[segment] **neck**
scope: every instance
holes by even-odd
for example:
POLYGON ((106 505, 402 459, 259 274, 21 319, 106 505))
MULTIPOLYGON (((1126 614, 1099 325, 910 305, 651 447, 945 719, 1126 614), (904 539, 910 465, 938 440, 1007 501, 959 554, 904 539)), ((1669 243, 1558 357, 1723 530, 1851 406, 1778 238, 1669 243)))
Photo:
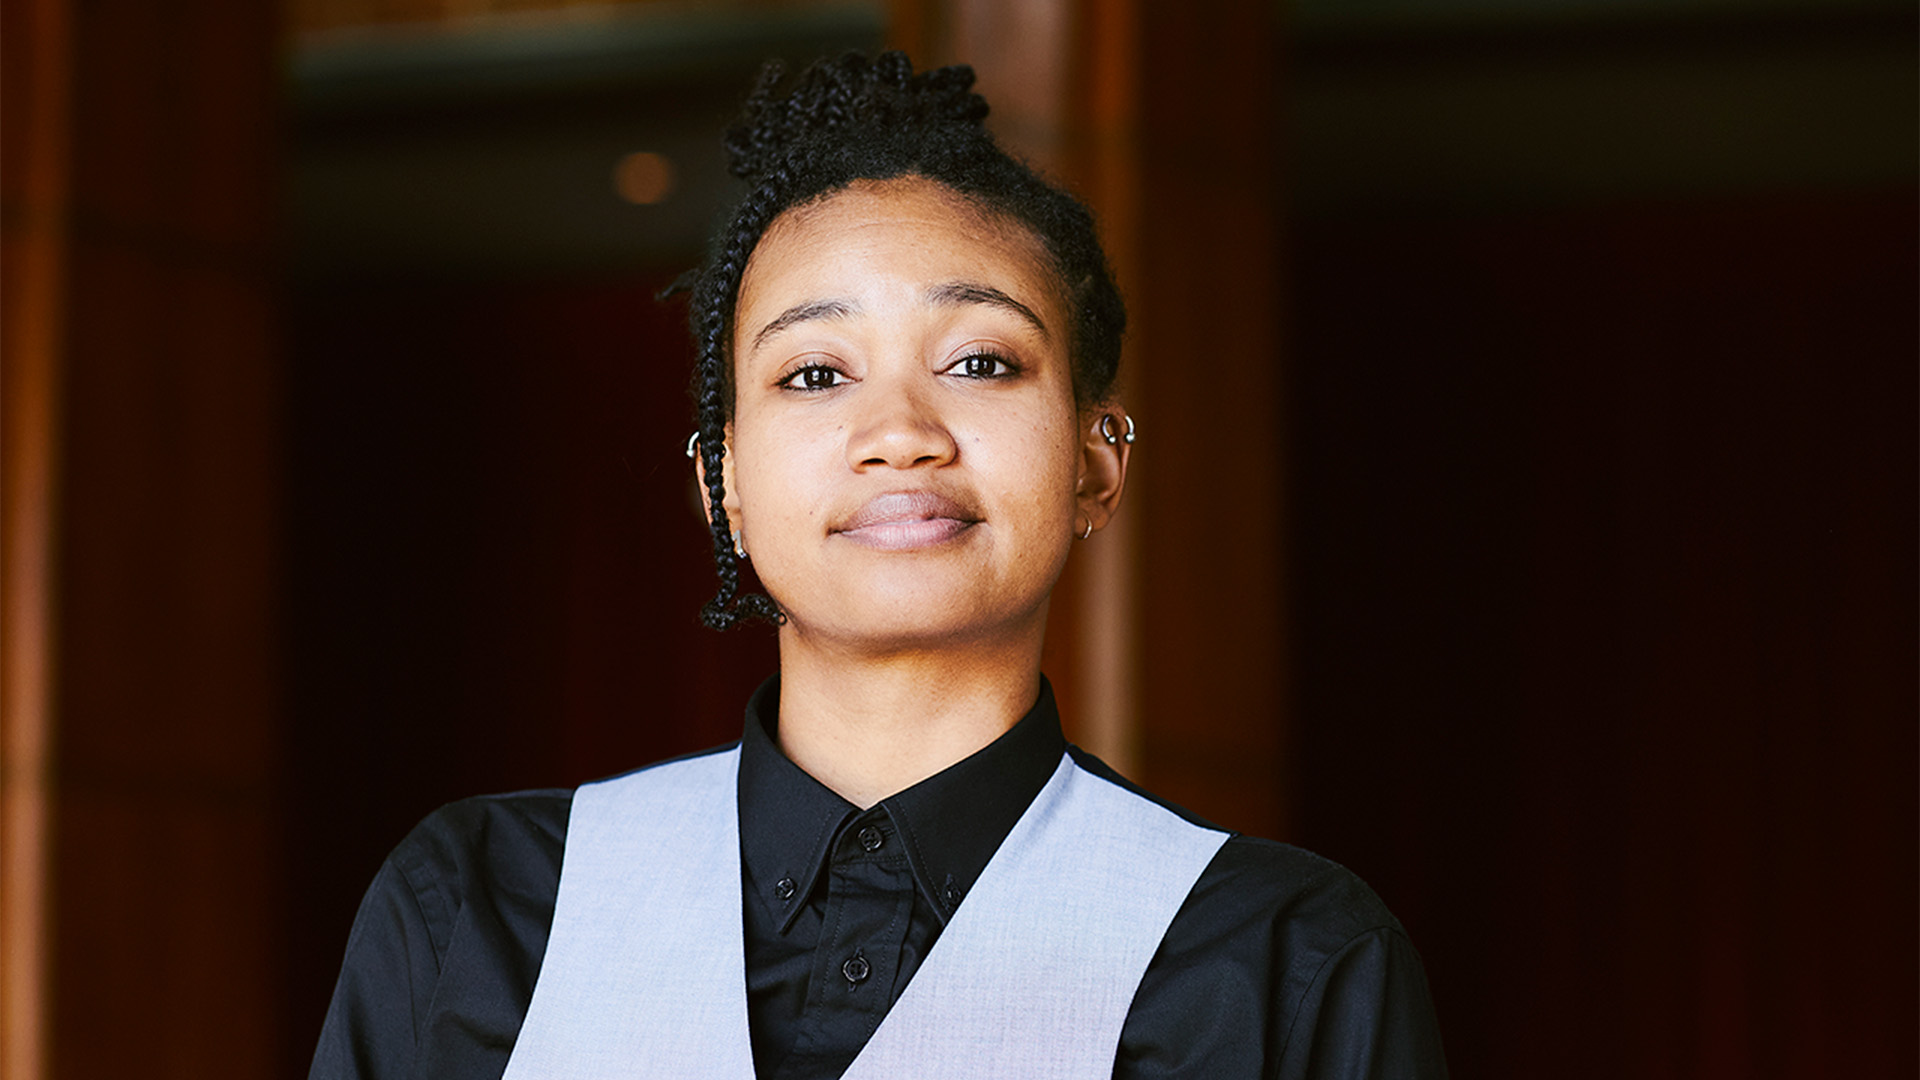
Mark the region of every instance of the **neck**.
POLYGON ((864 809, 970 756, 1009 730, 1035 703, 1039 685, 1039 641, 880 655, 849 655, 845 650, 816 647, 787 627, 782 630, 778 744, 797 766, 855 805, 864 809))

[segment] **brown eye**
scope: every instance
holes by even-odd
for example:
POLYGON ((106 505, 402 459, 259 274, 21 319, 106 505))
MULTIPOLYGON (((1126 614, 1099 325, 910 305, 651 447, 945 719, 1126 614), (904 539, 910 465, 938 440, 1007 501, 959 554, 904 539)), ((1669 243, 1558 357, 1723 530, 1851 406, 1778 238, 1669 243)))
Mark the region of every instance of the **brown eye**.
POLYGON ((844 379, 840 372, 833 368, 822 365, 810 365, 799 369, 783 379, 781 385, 802 390, 822 390, 834 388, 842 383, 844 379))
POLYGON ((961 362, 960 373, 969 378, 982 379, 991 379, 1003 377, 1013 373, 1011 365, 1001 358, 988 354, 976 354, 967 357, 961 362))

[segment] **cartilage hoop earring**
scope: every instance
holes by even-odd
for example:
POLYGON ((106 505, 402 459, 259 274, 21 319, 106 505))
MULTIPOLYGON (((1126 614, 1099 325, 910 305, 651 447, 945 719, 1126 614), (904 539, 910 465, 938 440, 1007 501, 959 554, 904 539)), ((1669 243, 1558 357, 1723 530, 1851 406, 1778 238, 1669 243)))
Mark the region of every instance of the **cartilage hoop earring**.
POLYGON ((1111 446, 1123 442, 1131 446, 1136 440, 1136 429, 1134 419, 1129 415, 1124 417, 1126 429, 1123 435, 1116 436, 1111 427, 1112 415, 1108 414, 1102 416, 1099 425, 1099 431, 1106 444, 1111 446))

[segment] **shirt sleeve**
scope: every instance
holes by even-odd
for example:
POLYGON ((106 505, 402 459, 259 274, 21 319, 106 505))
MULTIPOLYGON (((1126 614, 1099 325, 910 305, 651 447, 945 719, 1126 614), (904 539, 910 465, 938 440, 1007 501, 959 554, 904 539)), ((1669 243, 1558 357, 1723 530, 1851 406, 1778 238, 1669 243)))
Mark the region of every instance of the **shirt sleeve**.
POLYGON ((1382 927, 1358 935, 1324 961, 1294 1013, 1277 1075, 1286 1080, 1444 1080, 1448 1071, 1422 965, 1410 942, 1399 928, 1382 927))
POLYGON ((437 981, 439 961, 426 912, 427 908, 394 858, 389 858, 376 876, 359 907, 309 1075, 310 1080, 398 1080, 411 1072, 422 1024, 437 981))
POLYGON ((529 1003, 550 930, 572 791, 549 789, 461 800, 440 808, 421 822, 393 851, 374 879, 360 906, 309 1075, 311 1080, 483 1080, 501 1077, 529 1003))
POLYGON ((1203 1076, 1213 1080, 1435 1080, 1448 1075, 1420 958, 1401 925, 1363 881, 1339 865, 1292 846, 1236 835, 1225 843, 1171 924, 1137 991, 1121 1039, 1115 1080, 1168 1080, 1203 1076))

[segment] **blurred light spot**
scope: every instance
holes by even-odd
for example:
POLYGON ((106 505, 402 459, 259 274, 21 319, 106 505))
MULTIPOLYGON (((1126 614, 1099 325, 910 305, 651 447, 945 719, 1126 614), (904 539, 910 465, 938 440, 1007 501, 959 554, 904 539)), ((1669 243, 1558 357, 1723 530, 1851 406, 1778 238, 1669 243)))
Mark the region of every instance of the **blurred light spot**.
POLYGON ((628 202, 639 205, 652 205, 664 201, 673 191, 676 178, 672 162, 661 154, 650 152, 633 152, 619 159, 614 171, 614 187, 619 196, 628 202))

